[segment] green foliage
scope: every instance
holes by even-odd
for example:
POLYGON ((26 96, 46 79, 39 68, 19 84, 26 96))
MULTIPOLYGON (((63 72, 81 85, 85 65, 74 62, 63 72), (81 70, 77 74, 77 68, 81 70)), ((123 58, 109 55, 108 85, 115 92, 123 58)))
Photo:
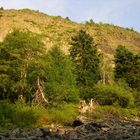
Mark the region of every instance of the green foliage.
POLYGON ((47 62, 46 66, 46 70, 45 74, 46 74, 45 86, 46 90, 46 94, 50 102, 54 102, 54 104, 60 102, 66 101, 67 102, 73 102, 78 100, 78 91, 76 87, 75 75, 73 73, 73 67, 72 63, 68 57, 64 55, 62 51, 61 51, 59 47, 53 47, 48 53, 45 59, 46 63, 47 62))
POLYGON ((116 80, 123 79, 127 82, 130 87, 133 88, 138 89, 136 90, 140 91, 140 56, 139 54, 135 55, 123 46, 119 45, 117 49, 116 48, 115 61, 116 66, 115 69, 115 76, 116 80))
POLYGON ((10 98, 11 100, 15 100, 19 94, 25 94, 27 86, 27 77, 28 69, 31 63, 32 62, 36 62, 38 56, 43 52, 43 48, 44 44, 42 43, 40 38, 37 35, 27 31, 27 32, 24 31, 14 30, 12 33, 8 34, 4 40, 0 45, 0 78, 2 81, 1 85, 0 83, 1 94, 0 92, 1 99, 10 98))
POLYGON ((40 125, 36 123, 40 116, 44 115, 42 114, 47 114, 47 112, 44 108, 38 107, 33 107, 29 106, 26 104, 22 104, 17 102, 16 104, 11 104, 10 102, 6 101, 0 101, 0 127, 7 129, 12 129, 16 127, 24 128, 28 128, 35 127, 35 125, 40 125))
POLYGON ((140 107, 140 96, 139 91, 135 90, 133 90, 134 94, 135 101, 135 105, 136 107, 140 107))
POLYGON ((126 30, 130 31, 135 32, 134 28, 132 27, 130 28, 126 28, 126 30))
POLYGON ((88 91, 91 93, 87 95, 89 99, 90 98, 95 98, 101 106, 102 105, 112 105, 116 106, 116 105, 124 108, 127 107, 133 107, 134 105, 134 100, 133 93, 128 89, 119 85, 97 85, 92 88, 92 91, 88 91))
POLYGON ((86 25, 95 25, 96 24, 93 20, 93 19, 88 20, 90 21, 86 21, 86 25))
POLYGON ((97 45, 94 44, 93 41, 92 37, 84 31, 82 30, 80 30, 77 35, 72 38, 72 42, 71 44, 72 46, 70 50, 70 54, 71 58, 74 63, 76 68, 75 67, 75 72, 77 76, 77 84, 80 88, 80 94, 82 98, 100 79, 100 55, 97 50, 97 45), (87 91, 85 90, 88 89, 87 91))
POLYGON ((128 74, 126 78, 126 82, 130 85, 129 86, 137 90, 138 91, 140 91, 140 54, 136 55, 135 56, 134 54, 133 59, 131 63, 133 64, 129 67, 128 73, 127 71, 128 74))
POLYGON ((80 86, 87 86, 91 87, 95 84, 100 80, 100 56, 97 50, 97 45, 95 45, 93 44, 93 40, 91 36, 84 31, 82 30, 80 30, 77 35, 72 38, 72 42, 71 44, 72 46, 70 50, 70 54, 72 61, 75 63, 76 67, 76 71, 75 69, 77 76, 77 84, 80 86))
POLYGON ((117 117, 122 119, 126 119, 126 118, 130 120, 131 118, 132 120, 136 118, 135 117, 140 115, 139 113, 139 109, 134 109, 130 108, 132 109, 118 107, 110 106, 100 106, 98 107, 94 110, 92 112, 88 112, 84 115, 88 118, 93 119, 101 119, 108 116, 111 117, 109 116, 117 117))
POLYGON ((78 114, 77 105, 73 104, 62 104, 60 105, 56 108, 52 108, 48 109, 48 123, 61 123, 59 124, 69 123, 73 122, 76 118, 78 114))
POLYGON ((70 18, 68 17, 64 18, 69 21, 70 21, 70 18))
POLYGON ((14 106, 12 105, 7 101, 0 101, 0 126, 2 126, 6 124, 7 123, 11 123, 11 119, 14 115, 14 106))
POLYGON ((2 7, 0 7, 0 10, 4 10, 4 8, 2 7))
POLYGON ((120 44, 116 50, 115 59, 116 68, 115 66, 115 77, 116 79, 123 78, 127 76, 127 73, 126 73, 129 67, 131 67, 132 63, 131 65, 132 58, 133 60, 133 55, 129 50, 124 47, 126 46, 122 46, 120 44))
POLYGON ((76 117, 78 114, 77 104, 72 104, 62 103, 57 106, 57 108, 51 107, 53 108, 46 109, 42 107, 38 106, 29 106, 29 105, 24 103, 22 104, 18 102, 15 103, 17 104, 13 104, 7 101, 0 101, 0 131, 3 130, 7 130, 17 128, 32 128, 41 126, 44 124, 58 123, 61 124, 68 123, 72 123, 76 118, 76 117))
MULTIPOLYGON (((0 43, 0 100, 7 99, 11 101, 17 101, 18 95, 22 94, 26 99, 26 103, 21 103, 12 104, 7 101, 0 101, 0 127, 5 128, 26 127, 35 127, 33 126, 49 123, 57 123, 72 122, 78 114, 77 105, 70 103, 79 101, 79 89, 80 91, 81 98, 88 99, 95 98, 100 104, 105 106, 100 106, 96 109, 90 115, 96 118, 100 118, 101 115, 130 116, 137 115, 133 109, 127 109, 134 106, 134 100, 133 93, 128 88, 117 85, 96 85, 101 78, 100 75, 101 57, 97 50, 97 46, 93 41, 92 37, 84 31, 80 30, 77 35, 72 38, 70 53, 71 59, 61 51, 59 47, 54 47, 47 52, 44 49, 44 45, 41 40, 41 37, 28 31, 24 31, 14 30, 13 32, 8 34, 2 43, 0 43), (40 84, 49 102, 47 110, 41 107, 31 106, 25 104, 30 102, 34 96, 34 93, 38 90, 37 81, 38 77, 40 80, 40 84)), ((140 95, 139 97, 140 85, 140 55, 135 55, 122 46, 119 46, 116 51, 115 60, 116 65, 115 74, 116 80, 124 80, 131 87, 137 90, 135 94, 135 103, 139 106, 140 95)), ((76 29, 81 27, 79 25, 74 23, 65 30, 65 24, 58 28, 56 27, 55 20, 59 20, 61 17, 54 17, 53 23, 48 25, 47 28, 40 25, 41 31, 48 31, 44 33, 44 37, 52 42, 60 42, 64 46, 66 46, 68 37, 75 33, 76 29), (62 32, 56 34, 56 30, 60 31, 62 32), (63 35, 63 39, 59 36, 63 35)), ((95 26, 95 35, 102 38, 95 38, 97 42, 101 42, 101 47, 103 46, 103 42, 106 42, 107 46, 111 46, 108 40, 113 32, 114 38, 118 38, 120 34, 126 39, 128 35, 125 37, 125 31, 116 27, 105 24, 95 26)), ((110 58, 109 61, 104 61, 102 73, 105 74, 104 81, 103 83, 112 83, 108 77, 110 69, 108 65, 110 58)), ((21 10, 26 14, 30 14, 34 11, 27 9, 21 10)), ((29 22, 33 25, 37 24, 34 19, 30 20, 23 20, 29 22)), ((94 25, 96 24, 92 19, 86 24, 90 25, 94 25)), ((137 38, 137 35, 130 33, 133 37, 132 41, 137 38)), ((103 48, 103 51, 111 53, 109 49, 103 48)), ((85 27, 89 29, 89 32, 94 29, 89 26, 85 27)), ((16 15, 9 15, 10 18, 16 15)), ((117 40, 113 41, 114 45, 117 40)), ((70 20, 67 16, 66 20, 70 20)), ((1 7, 0 10, 4 10, 1 7)))
POLYGON ((41 41, 40 37, 30 32, 26 32, 17 30, 14 30, 12 33, 8 34, 4 41, 0 45, 0 81, 1 79, 0 87, 1 91, 0 95, 2 100, 8 98, 12 101, 17 100, 18 96, 22 95, 26 97, 26 101, 31 101, 34 95, 38 88, 37 82, 38 78, 42 87, 48 98, 50 103, 54 102, 54 104, 63 101, 69 102, 73 102, 78 100, 78 90, 76 87, 75 75, 73 73, 73 67, 72 63, 68 57, 63 54, 59 47, 54 47, 46 54, 44 50, 44 45, 41 41))
POLYGON ((37 106, 33 107, 35 106, 32 107, 24 103, 25 104, 18 103, 18 101, 15 105, 15 110, 14 114, 13 119, 14 124, 19 127, 25 127, 23 128, 34 127, 35 125, 39 125, 37 123, 37 121, 39 118, 41 116, 46 113, 47 113, 45 109, 41 107, 35 107, 37 106))

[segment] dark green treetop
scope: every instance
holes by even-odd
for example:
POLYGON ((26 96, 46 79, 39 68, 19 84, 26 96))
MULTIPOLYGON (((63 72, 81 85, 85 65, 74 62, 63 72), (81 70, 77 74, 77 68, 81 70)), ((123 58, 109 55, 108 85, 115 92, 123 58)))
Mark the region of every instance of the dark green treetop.
POLYGON ((70 49, 70 55, 72 60, 75 64, 76 68, 77 80, 77 84, 80 86, 92 86, 97 83, 100 79, 100 55, 97 50, 97 46, 93 41, 92 37, 84 31, 82 30, 80 30, 77 35, 72 38, 72 44, 71 42, 72 47, 70 49))

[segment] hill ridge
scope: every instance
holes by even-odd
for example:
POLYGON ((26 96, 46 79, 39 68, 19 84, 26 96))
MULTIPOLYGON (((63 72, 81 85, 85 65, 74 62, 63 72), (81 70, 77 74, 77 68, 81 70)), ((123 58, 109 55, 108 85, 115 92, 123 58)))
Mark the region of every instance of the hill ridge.
POLYGON ((46 14, 42 13, 38 11, 26 9, 19 10, 15 10, 11 9, 13 10, 1 10, 0 13, 0 41, 2 41, 7 34, 7 33, 12 31, 13 28, 24 29, 40 34, 43 38, 44 43, 46 44, 47 48, 49 48, 56 44, 60 45, 62 49, 66 52, 67 52, 70 46, 69 43, 71 38, 78 30, 83 29, 87 31, 91 36, 93 36, 95 43, 99 44, 98 47, 103 53, 105 55, 110 59, 112 59, 116 47, 121 44, 126 46, 129 50, 134 52, 136 53, 140 52, 140 33, 137 32, 130 29, 126 29, 122 27, 117 26, 108 24, 84 23, 77 23, 72 21, 67 18, 63 18, 59 16, 50 16, 46 14))

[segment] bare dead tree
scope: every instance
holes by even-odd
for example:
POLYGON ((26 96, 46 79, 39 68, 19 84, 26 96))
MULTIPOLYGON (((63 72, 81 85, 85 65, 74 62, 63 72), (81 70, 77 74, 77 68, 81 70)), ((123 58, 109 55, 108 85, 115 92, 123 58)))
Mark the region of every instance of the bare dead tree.
POLYGON ((48 103, 48 101, 45 97, 45 95, 42 85, 41 87, 41 83, 39 78, 38 76, 37 83, 37 88, 34 99, 32 101, 33 106, 34 104, 37 105, 42 105, 44 103, 48 103))

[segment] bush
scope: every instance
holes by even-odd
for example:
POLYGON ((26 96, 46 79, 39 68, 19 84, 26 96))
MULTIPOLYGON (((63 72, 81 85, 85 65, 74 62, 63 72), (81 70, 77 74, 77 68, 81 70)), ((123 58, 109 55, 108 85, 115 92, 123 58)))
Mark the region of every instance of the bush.
POLYGON ((0 101, 0 131, 3 131, 11 129, 20 128, 30 128, 39 127, 43 125, 54 123, 64 124, 65 123, 69 123, 73 122, 78 114, 78 109, 77 104, 71 104, 62 103, 56 107, 54 107, 46 109, 42 107, 38 106, 30 106, 24 103, 20 103, 18 102, 15 104, 11 103, 8 101, 0 101))
POLYGON ((2 7, 0 7, 0 10, 4 10, 4 8, 2 7))
POLYGON ((60 124, 69 123, 73 122, 76 118, 76 117, 78 114, 78 109, 77 105, 73 104, 62 104, 58 106, 56 107, 58 108, 52 108, 48 110, 48 122, 51 123, 58 123, 60 124))
POLYGON ((6 101, 0 101, 0 127, 3 128, 8 129, 12 129, 17 127, 24 128, 31 128, 36 126, 40 124, 37 124, 37 121, 40 117, 41 116, 45 114, 47 114, 47 112, 44 108, 38 107, 32 107, 26 104, 22 104, 17 102, 16 104, 11 104, 10 102, 6 101))
POLYGON ((99 119, 103 118, 107 116, 109 117, 111 116, 119 118, 124 118, 133 119, 137 116, 139 116, 139 109, 135 110, 137 109, 130 109, 118 107, 110 106, 100 106, 98 107, 94 110, 91 112, 89 112, 85 114, 86 116, 87 117, 91 119, 99 119))
POLYGON ((12 105, 7 101, 0 101, 0 126, 2 126, 6 123, 10 123, 11 122, 11 118, 15 115, 14 114, 15 109, 13 105, 12 105))
POLYGON ((134 99, 133 94, 130 90, 125 88, 126 87, 122 87, 117 85, 95 85, 97 86, 93 87, 92 91, 89 91, 88 96, 88 98, 94 98, 98 101, 100 105, 118 105, 125 108, 126 107, 133 107, 134 105, 134 99))
POLYGON ((15 125, 19 127, 26 127, 24 128, 30 127, 34 127, 34 126, 41 115, 45 114, 46 112, 47 111, 43 108, 35 106, 32 106, 32 107, 26 104, 16 103, 15 108, 14 117, 12 118, 15 125))

